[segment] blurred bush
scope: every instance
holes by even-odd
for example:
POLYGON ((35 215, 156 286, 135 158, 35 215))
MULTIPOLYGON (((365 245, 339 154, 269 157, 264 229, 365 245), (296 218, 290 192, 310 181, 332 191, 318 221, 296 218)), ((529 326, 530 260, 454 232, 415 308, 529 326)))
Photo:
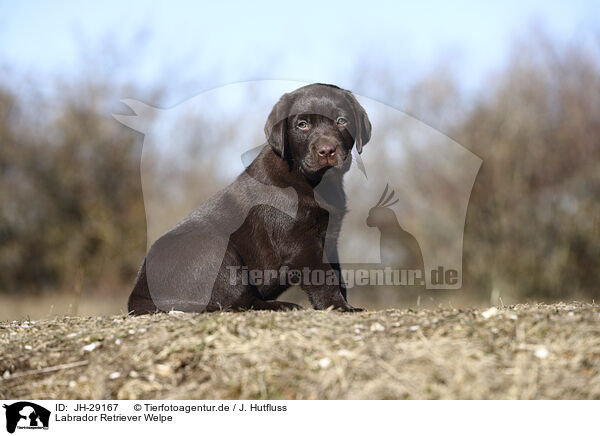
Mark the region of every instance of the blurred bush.
POLYGON ((62 88, 60 101, 46 101, 18 95, 15 87, 3 87, 0 91, 0 256, 0 291, 5 292, 25 292, 98 285, 105 286, 130 281, 136 271, 145 246, 145 219, 139 178, 140 144, 136 134, 118 125, 106 110, 106 99, 113 92, 107 92, 106 84, 82 83, 62 88))
POLYGON ((473 190, 466 226, 464 264, 472 285, 512 300, 545 299, 599 298, 600 292, 600 70, 598 45, 591 47, 577 42, 558 44, 542 34, 515 45, 508 65, 491 80, 473 106, 466 120, 451 130, 451 135, 483 158, 483 164, 473 190))

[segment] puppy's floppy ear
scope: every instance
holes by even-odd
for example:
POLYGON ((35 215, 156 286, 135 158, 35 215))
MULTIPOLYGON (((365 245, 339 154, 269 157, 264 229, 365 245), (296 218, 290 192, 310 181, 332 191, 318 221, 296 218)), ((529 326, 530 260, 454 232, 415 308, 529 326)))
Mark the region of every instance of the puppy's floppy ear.
POLYGON ((274 106, 270 114, 267 119, 264 129, 267 141, 274 151, 281 157, 285 159, 289 157, 290 150, 289 149, 287 134, 287 118, 292 99, 291 94, 284 94, 274 106))
POLYGON ((350 91, 346 91, 346 96, 353 107, 355 130, 355 142, 358 153, 362 153, 363 146, 364 146, 370 141, 372 127, 366 112, 350 91))

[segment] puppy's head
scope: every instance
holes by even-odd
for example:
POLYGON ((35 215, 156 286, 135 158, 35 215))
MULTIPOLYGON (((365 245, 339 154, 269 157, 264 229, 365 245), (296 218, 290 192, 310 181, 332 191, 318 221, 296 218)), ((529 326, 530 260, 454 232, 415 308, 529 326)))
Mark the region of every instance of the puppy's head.
POLYGON ((355 143, 360 154, 364 145, 369 141, 371 133, 371 125, 365 111, 350 92, 332 85, 312 84, 283 95, 270 114, 265 127, 265 132, 268 142, 276 153, 296 167, 310 180, 319 180, 328 169, 335 168, 346 172, 349 168, 351 163, 351 150, 355 143))

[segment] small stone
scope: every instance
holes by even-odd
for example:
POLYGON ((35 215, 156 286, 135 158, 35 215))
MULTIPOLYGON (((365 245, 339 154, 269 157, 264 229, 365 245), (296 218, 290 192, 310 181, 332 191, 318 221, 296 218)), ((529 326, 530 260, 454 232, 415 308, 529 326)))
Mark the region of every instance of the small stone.
POLYGON ((375 322, 370 326, 370 330, 373 332, 380 332, 385 330, 385 327, 381 324, 377 322, 375 322))
POLYGON ((66 336, 68 338, 72 338, 77 336, 79 334, 77 333, 71 333, 66 336))
POLYGON ((137 371, 133 370, 132 369, 129 373, 129 377, 133 378, 137 378, 139 377, 139 373, 137 371))
POLYGON ((548 357, 549 353, 549 351, 544 347, 540 347, 536 349, 534 353, 535 356, 540 359, 544 359, 548 357))
POLYGON ((11 375, 9 370, 7 370, 2 374, 2 378, 5 379, 9 379, 11 375))
POLYGON ((121 376, 120 372, 113 372, 109 375, 109 379, 114 380, 120 377, 121 376))
POLYGON ((409 327, 410 332, 411 331, 415 331, 419 330, 420 327, 417 325, 413 325, 409 327))
POLYGON ((155 371, 159 376, 166 377, 170 376, 173 372, 173 370, 171 366, 166 364, 157 364, 155 367, 155 371))
POLYGON ((351 353, 350 352, 350 351, 346 349, 343 349, 338 351, 338 355, 342 357, 349 357, 351 353))
POLYGON ((100 346, 100 342, 95 342, 91 343, 82 347, 82 351, 86 352, 90 352, 94 350, 98 347, 100 346))
POLYGON ((482 317, 485 319, 489 319, 497 315, 498 314, 498 310, 496 307, 492 307, 482 313, 482 317))
POLYGON ((74 389, 77 385, 77 382, 73 380, 69 381, 68 385, 70 389, 74 389))
POLYGON ((115 345, 121 345, 122 342, 121 339, 116 339, 115 341, 115 345))
POLYGON ((321 368, 324 369, 330 366, 331 362, 331 359, 327 357, 320 359, 318 363, 321 368))
POLYGON ((23 347, 27 350, 31 350, 34 348, 30 345, 26 345, 23 347))

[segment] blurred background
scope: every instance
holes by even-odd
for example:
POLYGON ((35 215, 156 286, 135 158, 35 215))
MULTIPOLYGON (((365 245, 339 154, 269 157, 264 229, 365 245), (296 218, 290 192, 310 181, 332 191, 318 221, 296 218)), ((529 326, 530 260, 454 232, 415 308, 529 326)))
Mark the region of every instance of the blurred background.
MULTIPOLYGON (((462 290, 403 294, 396 289, 352 290, 352 304, 369 308, 511 304, 528 301, 591 300, 600 297, 600 5, 595 1, 532 2, 414 2, 305 2, 293 5, 270 1, 243 4, 186 2, 100 2, 90 6, 80 2, 0 2, 0 320, 54 316, 61 314, 97 315, 122 312, 146 248, 146 222, 140 175, 143 135, 120 124, 110 115, 130 110, 119 100, 131 97, 156 107, 168 109, 202 92, 235 82, 268 79, 332 83, 397 109, 443 133, 484 160, 474 185, 465 223, 462 290)), ((158 168, 162 178, 188 185, 198 203, 234 178, 233 172, 218 171, 219 161, 209 158, 186 159, 186 153, 176 163, 158 168)), ((211 128, 211 116, 182 117, 178 146, 196 157, 217 144, 225 151, 240 127, 233 116, 223 116, 226 134, 211 128)), ((371 148, 367 152, 384 166, 391 150, 371 148)), ((256 97, 249 93, 240 97, 250 106, 256 97)), ((412 167, 407 157, 396 171, 412 167)), ((258 145, 265 138, 253 138, 249 145, 258 145)))

